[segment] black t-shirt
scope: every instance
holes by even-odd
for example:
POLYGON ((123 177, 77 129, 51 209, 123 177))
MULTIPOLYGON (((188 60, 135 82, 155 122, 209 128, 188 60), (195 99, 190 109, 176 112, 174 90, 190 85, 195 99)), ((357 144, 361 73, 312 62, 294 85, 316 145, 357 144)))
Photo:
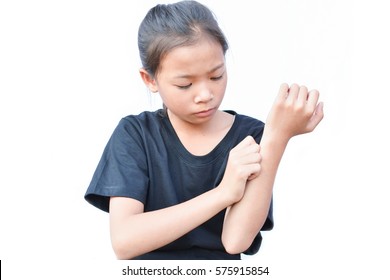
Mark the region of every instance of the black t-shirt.
MULTIPOLYGON (((105 211, 109 212, 109 198, 113 196, 129 197, 144 203, 144 212, 165 208, 191 199, 218 186, 223 177, 230 150, 243 140, 246 136, 251 135, 259 143, 265 124, 253 118, 237 114, 232 111, 226 111, 236 116, 233 125, 221 142, 209 153, 203 156, 195 156, 187 151, 180 141, 173 127, 170 122, 165 110, 159 110, 155 112, 144 112, 138 115, 127 116, 121 120, 112 135, 106 147, 85 195, 85 199, 93 205, 105 211)), ((198 227, 171 243, 157 250, 138 257, 135 259, 240 259, 240 255, 230 255, 225 251, 221 241, 221 235, 225 209, 198 227)), ((260 231, 252 244, 245 254, 254 254, 259 250, 262 239, 260 231)), ((262 230, 270 230, 273 226, 272 202, 269 213, 262 230)))

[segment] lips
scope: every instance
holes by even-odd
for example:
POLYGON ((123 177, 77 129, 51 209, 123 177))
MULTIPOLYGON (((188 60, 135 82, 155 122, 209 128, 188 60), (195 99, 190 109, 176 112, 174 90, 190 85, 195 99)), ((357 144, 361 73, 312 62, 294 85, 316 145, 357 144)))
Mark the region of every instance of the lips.
POLYGON ((196 116, 201 117, 207 117, 213 114, 215 110, 215 108, 213 108, 205 110, 195 113, 196 116))

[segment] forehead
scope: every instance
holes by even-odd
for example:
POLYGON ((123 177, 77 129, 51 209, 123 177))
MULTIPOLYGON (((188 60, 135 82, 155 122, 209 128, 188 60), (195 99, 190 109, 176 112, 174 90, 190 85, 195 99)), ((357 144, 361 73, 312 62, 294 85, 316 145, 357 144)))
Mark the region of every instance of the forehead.
POLYGON ((203 38, 193 45, 186 46, 182 46, 175 48, 166 54, 162 61, 161 60, 159 75, 170 77, 174 77, 180 75, 193 75, 193 76, 205 74, 209 72, 219 65, 224 64, 225 59, 222 47, 219 43, 207 38, 203 38))

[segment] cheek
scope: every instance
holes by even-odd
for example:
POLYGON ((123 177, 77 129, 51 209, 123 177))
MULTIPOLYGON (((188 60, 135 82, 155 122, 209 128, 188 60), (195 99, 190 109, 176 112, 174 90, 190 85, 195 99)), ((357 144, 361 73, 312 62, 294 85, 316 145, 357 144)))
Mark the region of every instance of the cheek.
POLYGON ((224 95, 227 87, 227 79, 225 78, 218 87, 218 94, 222 96, 224 95))
POLYGON ((175 107, 180 110, 183 105, 187 104, 190 102, 189 97, 189 95, 187 95, 183 92, 175 88, 164 88, 164 90, 160 89, 160 97, 164 103, 167 107, 175 107))

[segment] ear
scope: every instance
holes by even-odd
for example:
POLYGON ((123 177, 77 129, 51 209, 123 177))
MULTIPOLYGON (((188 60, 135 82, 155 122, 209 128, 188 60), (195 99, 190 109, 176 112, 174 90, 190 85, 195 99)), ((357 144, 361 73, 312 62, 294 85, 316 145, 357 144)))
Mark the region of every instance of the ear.
POLYGON ((150 75, 144 68, 141 68, 139 71, 142 79, 147 87, 148 87, 151 92, 156 93, 158 90, 157 82, 156 82, 155 78, 150 75))

